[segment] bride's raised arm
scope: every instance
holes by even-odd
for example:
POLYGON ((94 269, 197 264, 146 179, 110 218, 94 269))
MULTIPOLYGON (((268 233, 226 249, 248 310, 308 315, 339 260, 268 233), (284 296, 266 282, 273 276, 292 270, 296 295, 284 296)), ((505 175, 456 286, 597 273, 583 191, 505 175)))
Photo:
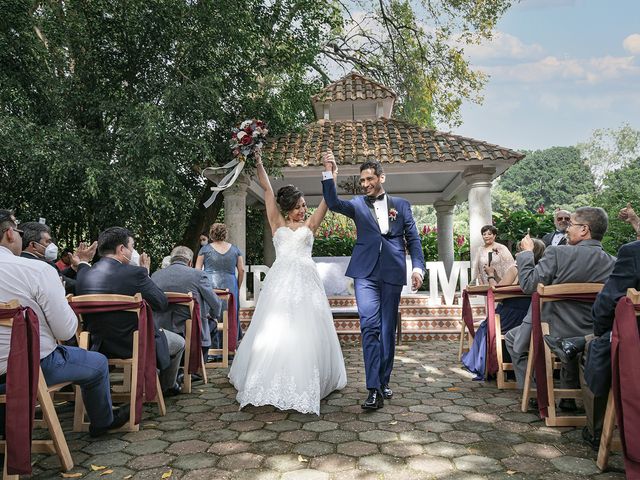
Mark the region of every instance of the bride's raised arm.
POLYGON ((271 184, 262 162, 260 150, 256 150, 255 154, 256 162, 256 168, 258 181, 264 191, 264 198, 267 215, 273 234, 280 227, 285 226, 285 221, 279 210, 271 184))
MULTIPOLYGON (((307 225, 314 233, 321 224, 328 210, 328 207, 323 197, 318 207, 315 211, 309 218, 307 222, 307 225)), ((335 183, 337 177, 337 166, 333 172, 333 178, 335 183)))

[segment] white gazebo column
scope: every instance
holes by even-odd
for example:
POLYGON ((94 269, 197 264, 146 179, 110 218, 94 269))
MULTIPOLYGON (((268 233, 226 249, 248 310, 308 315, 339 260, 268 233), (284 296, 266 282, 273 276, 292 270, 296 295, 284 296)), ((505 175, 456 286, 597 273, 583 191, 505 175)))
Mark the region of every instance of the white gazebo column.
POLYGON ((443 262, 447 276, 450 276, 454 260, 453 214, 453 211, 456 204, 454 201, 448 201, 438 200, 433 205, 436 211, 437 219, 437 236, 438 260, 443 262))
POLYGON ((270 268, 275 260, 275 248, 273 242, 273 237, 270 224, 269 225, 268 217, 265 209, 264 216, 264 223, 263 244, 263 248, 264 264, 270 268))
POLYGON ((495 172, 495 168, 490 168, 475 166, 466 169, 463 174, 464 181, 470 186, 468 194, 469 214, 470 244, 470 252, 472 265, 476 255, 476 251, 483 243, 480 231, 483 225, 492 224, 491 183, 492 176, 495 172))
POLYGON ((247 188, 249 184, 248 179, 243 175, 239 176, 234 185, 223 191, 224 199, 225 223, 229 233, 227 241, 237 246, 246 258, 246 204, 247 188))

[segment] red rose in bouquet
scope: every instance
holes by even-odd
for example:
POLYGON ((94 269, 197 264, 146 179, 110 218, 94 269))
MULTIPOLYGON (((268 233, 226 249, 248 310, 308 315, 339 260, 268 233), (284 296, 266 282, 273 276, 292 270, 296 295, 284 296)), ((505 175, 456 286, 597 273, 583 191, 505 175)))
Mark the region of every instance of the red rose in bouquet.
POLYGON ((268 131, 264 122, 260 120, 253 119, 251 120, 246 120, 233 130, 230 143, 233 156, 244 162, 247 168, 252 169, 255 167, 255 151, 264 144, 268 131))

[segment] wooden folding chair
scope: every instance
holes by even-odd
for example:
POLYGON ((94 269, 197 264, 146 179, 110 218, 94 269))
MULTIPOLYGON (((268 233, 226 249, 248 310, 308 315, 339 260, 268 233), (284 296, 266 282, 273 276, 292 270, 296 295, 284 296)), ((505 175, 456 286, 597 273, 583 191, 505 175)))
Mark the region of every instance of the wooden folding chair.
MULTIPOLYGON (((217 322, 217 331, 222 333, 222 349, 209 349, 208 355, 221 355, 221 361, 209 362, 205 363, 205 367, 210 369, 217 368, 227 368, 229 365, 229 337, 228 302, 227 303, 227 308, 223 312, 222 322, 217 322)), ((228 301, 230 294, 229 290, 214 289, 214 292, 219 296, 221 300, 226 300, 228 301)))
MULTIPOLYGON (((194 302, 192 293, 164 292, 169 300, 184 300, 179 302, 172 302, 171 305, 179 305, 189 308, 190 315, 185 324, 185 348, 182 365, 184 376, 183 393, 192 393, 192 380, 191 376, 188 372, 189 361, 192 349, 191 338, 192 334, 195 302, 194 302)), ((200 371, 204 383, 208 382, 204 360, 200 351, 200 371)), ((207 321, 206 317, 200 321, 207 321)))
MULTIPOLYGON (((459 342, 458 359, 461 360, 463 354, 469 351, 473 342, 473 335, 467 328, 466 323, 462 320, 459 337, 459 342)), ((470 296, 477 295, 486 296, 487 291, 492 288, 487 285, 479 285, 475 286, 469 285, 466 289, 470 296)), ((477 328, 480 322, 474 321, 474 328, 477 328)))
MULTIPOLYGON (((37 392, 37 401, 42 412, 42 420, 34 422, 36 427, 41 426, 48 429, 51 439, 49 440, 32 440, 32 453, 45 453, 56 454, 60 461, 62 469, 64 472, 71 470, 75 466, 65 437, 52 401, 51 395, 60 389, 70 384, 69 382, 48 386, 41 369, 39 367, 39 374, 37 392)), ((3 479, 18 480, 19 475, 8 475, 7 470, 7 466, 8 456, 6 450, 6 442, 0 439, 0 447, 4 452, 4 462, 3 479)), ((6 303, 0 303, 0 309, 8 310, 20 307, 20 303, 16 300, 12 300, 6 303)), ((13 324, 13 319, 0 319, 0 326, 11 329, 13 324)), ((0 404, 6 404, 8 395, 4 394, 0 396, 0 404)), ((24 408, 30 408, 26 404, 24 408)))
MULTIPOLYGON (((138 374, 139 354, 138 343, 139 333, 137 329, 133 332, 132 349, 132 357, 125 359, 108 358, 108 364, 122 370, 122 383, 114 385, 114 379, 110 376, 112 395, 112 402, 117 403, 130 403, 130 414, 128 422, 117 431, 139 431, 139 425, 135 423, 136 399, 136 394, 138 382, 138 374)), ((68 299, 70 304, 78 304, 90 302, 140 303, 143 299, 139 293, 133 296, 110 294, 98 294, 74 296, 68 299)), ((88 431, 89 425, 85 418, 86 413, 78 387, 76 386, 76 399, 74 419, 74 431, 88 431)), ((153 402, 157 404, 160 416, 165 416, 166 408, 159 379, 156 374, 157 395, 153 402)), ((89 350, 90 346, 90 332, 82 331, 80 335, 79 347, 89 350)), ((134 313, 140 317, 140 308, 122 310, 134 313)), ((79 315, 81 322, 83 315, 79 315)))
MULTIPOLYGON (((608 397, 603 426, 596 464, 601 471, 607 469, 609 457, 611 450, 621 450, 622 446, 619 436, 614 434, 617 425, 616 420, 616 412, 615 403, 613 397, 613 390, 610 390, 608 397)), ((640 293, 636 289, 630 288, 627 292, 627 296, 635 304, 640 304, 640 293)), ((640 315, 639 311, 636 315, 640 315)))
MULTIPOLYGON (((498 363, 497 382, 498 389, 517 389, 517 381, 506 381, 506 371, 514 371, 512 362, 504 362, 504 355, 503 342, 505 337, 502 333, 500 319, 500 315, 496 312, 495 317, 496 345, 496 351, 498 363)), ((494 299, 496 304, 506 299, 515 298, 529 297, 531 296, 523 293, 517 293, 513 292, 513 286, 505 287, 494 287, 494 299)))
MULTIPOLYGON (((550 350, 547 344, 543 342, 546 371, 546 382, 548 394, 548 415, 545 420, 546 426, 584 426, 586 422, 586 415, 564 415, 558 416, 556 410, 556 398, 563 399, 582 399, 582 392, 581 388, 573 389, 556 388, 554 383, 553 372, 561 368, 561 363, 550 350)), ((537 290, 540 296, 540 303, 542 335, 549 335, 549 324, 544 322, 542 316, 544 302, 566 301, 571 299, 554 298, 550 297, 562 295, 568 296, 573 295, 598 294, 604 285, 600 283, 567 283, 546 286, 539 283, 537 290)), ((534 362, 534 353, 533 330, 532 332, 521 406, 523 412, 527 411, 529 398, 533 397, 537 390, 531 387, 534 362)))

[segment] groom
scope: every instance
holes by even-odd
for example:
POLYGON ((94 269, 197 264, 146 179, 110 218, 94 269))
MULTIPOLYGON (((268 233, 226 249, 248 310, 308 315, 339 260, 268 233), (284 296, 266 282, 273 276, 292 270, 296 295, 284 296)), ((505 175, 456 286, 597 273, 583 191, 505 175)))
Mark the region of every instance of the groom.
POLYGON ((413 264, 412 287, 416 291, 422 284, 423 278, 424 258, 421 245, 409 202, 404 199, 385 194, 383 187, 385 176, 381 164, 376 161, 368 161, 360 166, 360 185, 365 195, 355 196, 349 201, 340 200, 337 195, 334 179, 337 167, 333 154, 328 151, 323 156, 324 169, 322 185, 324 198, 330 210, 346 215, 354 220, 357 231, 357 239, 346 274, 354 279, 355 293, 360 320, 361 336, 366 376, 366 384, 369 394, 361 408, 375 411, 383 406, 383 398, 390 399, 394 395, 389 385, 394 358, 397 314, 401 291, 406 281, 405 240, 413 264))

